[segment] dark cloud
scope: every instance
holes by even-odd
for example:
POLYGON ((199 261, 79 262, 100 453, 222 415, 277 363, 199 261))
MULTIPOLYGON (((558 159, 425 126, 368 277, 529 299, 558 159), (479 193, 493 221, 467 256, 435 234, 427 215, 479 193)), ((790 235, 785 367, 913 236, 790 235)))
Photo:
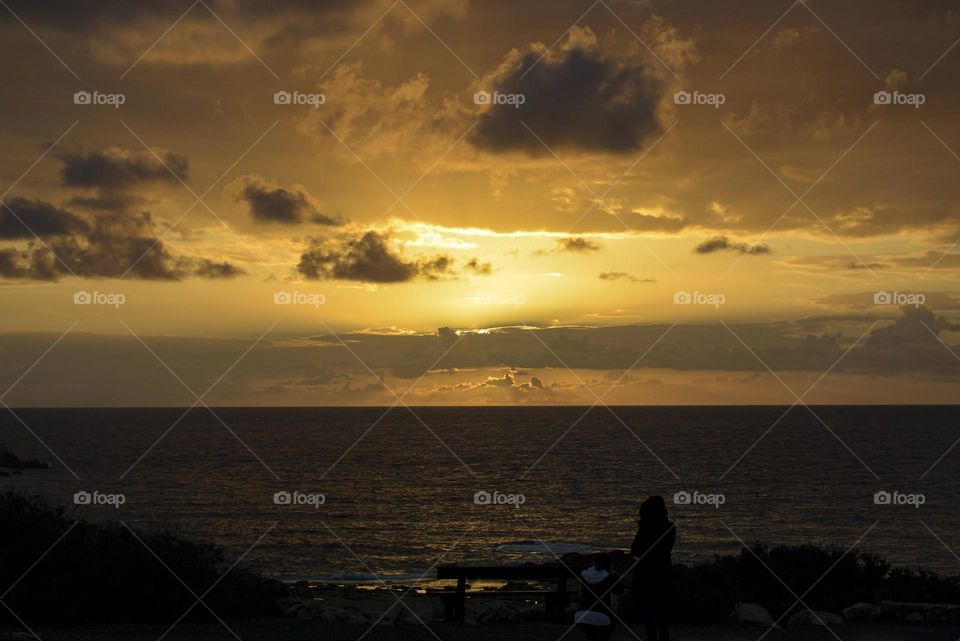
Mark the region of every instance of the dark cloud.
POLYGON ((144 198, 126 193, 100 190, 97 194, 90 196, 76 196, 72 197, 67 201, 69 205, 89 210, 112 212, 119 212, 131 210, 134 206, 145 203, 144 198))
MULTIPOLYGON (((309 246, 301 256, 297 269, 300 275, 310 280, 348 280, 375 283, 393 283, 408 282, 416 279, 439 280, 459 277, 454 258, 444 255, 413 260, 407 259, 389 244, 389 236, 375 231, 367 231, 361 236, 345 234, 335 238, 311 238, 309 246)), ((492 265, 473 258, 465 264, 465 269, 479 275, 489 275, 492 271, 492 265)))
POLYGON ((228 279, 243 275, 245 271, 228 262, 215 262, 208 259, 197 259, 193 271, 193 275, 201 278, 212 279, 228 279))
POLYGON ((406 260, 389 246, 387 237, 375 231, 368 231, 358 238, 347 235, 334 239, 312 238, 307 250, 301 257, 297 270, 303 277, 313 280, 335 279, 379 283, 408 282, 422 275, 435 278, 450 266, 450 258, 440 256, 423 263, 406 260))
POLYGON ((742 242, 733 241, 725 236, 715 236, 701 243, 694 248, 694 252, 700 254, 708 254, 723 251, 735 251, 747 255, 758 255, 771 253, 769 246, 763 243, 752 245, 742 242))
POLYGON ((298 186, 283 188, 256 175, 251 175, 240 178, 240 189, 237 197, 246 202, 253 217, 258 221, 292 225, 308 222, 323 225, 338 225, 342 222, 318 211, 316 200, 304 189, 298 186))
POLYGON ((82 219, 68 211, 42 201, 13 197, 6 201, 4 206, 0 206, 0 239, 32 239, 36 236, 44 237, 82 233, 88 231, 88 224, 82 219))
POLYGON ((569 237, 557 241, 559 251, 583 253, 597 251, 601 249, 600 244, 587 238, 581 237, 569 237))
POLYGON ((876 262, 865 263, 860 261, 850 261, 847 265, 847 269, 854 270, 876 270, 888 268, 888 265, 884 263, 876 262))
MULTIPOLYGON (((871 315, 813 324, 808 321, 734 324, 727 327, 717 324, 667 326, 662 324, 597 327, 514 327, 490 328, 480 331, 461 330, 455 346, 449 336, 409 335, 373 336, 357 333, 350 334, 351 348, 366 364, 404 378, 415 378, 430 369, 506 368, 512 370, 530 370, 554 367, 558 359, 573 369, 617 370, 630 368, 643 355, 643 367, 681 371, 734 371, 767 374, 767 366, 778 372, 801 371, 821 373, 833 367, 835 371, 855 374, 921 372, 935 376, 960 376, 956 360, 936 336, 959 328, 922 307, 901 309, 901 317, 891 322, 871 315), (854 346, 854 342, 878 319, 880 323, 870 336, 854 346)), ((335 337, 316 337, 317 341, 334 346, 338 344, 335 337)))
POLYGON ((471 271, 478 275, 490 275, 493 270, 492 264, 489 262, 482 262, 477 258, 473 258, 465 264, 464 269, 471 271))
POLYGON ((607 272, 601 272, 598 276, 599 279, 609 281, 626 280, 634 283, 638 282, 649 283, 655 283, 657 279, 650 277, 641 279, 636 277, 631 274, 624 272, 611 271, 607 272))
MULTIPOLYGON (((66 234, 51 236, 43 242, 32 240, 23 249, 7 248, 0 250, 0 278, 55 281, 64 276, 75 275, 82 278, 118 278, 125 275, 136 279, 176 281, 192 276, 207 278, 226 278, 238 275, 243 271, 227 263, 217 263, 207 260, 173 255, 154 233, 154 225, 149 214, 134 216, 119 213, 101 215, 66 234)), ((39 202, 34 205, 52 208, 51 204, 39 202)))
POLYGON ((133 151, 112 147, 101 151, 87 152, 67 152, 58 155, 63 165, 60 172, 62 185, 73 187, 98 188, 106 190, 122 190, 150 182, 177 182, 186 180, 190 161, 186 156, 167 150, 156 150, 156 155, 146 150, 133 151))
POLYGON ((492 152, 522 151, 534 156, 549 154, 544 144, 553 150, 571 149, 589 152, 627 153, 641 148, 648 138, 661 132, 662 127, 657 115, 657 106, 665 91, 665 84, 635 56, 618 58, 605 55, 590 37, 584 37, 575 40, 572 35, 565 47, 542 57, 543 49, 535 47, 523 53, 512 52, 491 79, 490 90, 506 95, 517 94, 524 96, 523 105, 494 104, 484 113, 470 138, 475 146, 492 152))

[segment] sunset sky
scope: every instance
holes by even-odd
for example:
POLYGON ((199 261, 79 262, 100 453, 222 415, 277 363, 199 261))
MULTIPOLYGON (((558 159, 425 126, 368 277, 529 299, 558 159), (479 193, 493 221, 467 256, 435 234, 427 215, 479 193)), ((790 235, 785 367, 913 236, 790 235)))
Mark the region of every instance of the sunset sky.
POLYGON ((895 1, 501 0, 207 0, 168 2, 8 0, 0 10, 3 154, 0 158, 0 400, 9 405, 191 405, 198 395, 217 405, 550 404, 875 403, 954 403, 960 374, 960 118, 960 11, 948 0, 895 1))

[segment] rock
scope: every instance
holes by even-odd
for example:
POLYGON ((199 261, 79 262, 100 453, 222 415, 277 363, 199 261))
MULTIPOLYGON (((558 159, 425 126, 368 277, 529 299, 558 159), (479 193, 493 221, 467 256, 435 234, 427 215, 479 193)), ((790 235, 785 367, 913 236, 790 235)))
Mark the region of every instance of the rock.
POLYGON ((0 468, 5 468, 14 470, 31 469, 49 469, 48 464, 35 459, 31 460, 22 460, 18 457, 4 448, 0 447, 0 468))
POLYGON ((767 627, 772 627, 775 623, 773 619, 767 610, 758 604, 741 602, 736 604, 732 616, 735 621, 754 624, 767 627))
POLYGON ((843 609, 843 618, 847 621, 872 621, 880 618, 883 611, 880 606, 864 602, 860 602, 843 609))
POLYGON ((912 612, 905 616, 903 621, 910 623, 921 623, 925 622, 925 617, 921 613, 917 612, 912 612))
POLYGON ((467 618, 469 622, 479 624, 513 622, 530 619, 543 618, 543 605, 532 603, 526 603, 510 600, 489 599, 482 603, 468 603, 467 612, 467 618))
POLYGON ((821 611, 814 613, 810 610, 804 609, 793 614, 788 620, 787 626, 790 628, 806 628, 816 626, 830 626, 843 623, 843 618, 838 615, 832 613, 821 611))

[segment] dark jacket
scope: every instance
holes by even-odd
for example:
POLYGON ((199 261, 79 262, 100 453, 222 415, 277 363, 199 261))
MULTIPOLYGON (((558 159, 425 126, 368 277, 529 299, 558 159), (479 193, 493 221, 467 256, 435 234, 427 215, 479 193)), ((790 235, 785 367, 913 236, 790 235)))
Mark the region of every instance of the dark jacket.
POLYGON ((633 576, 632 593, 645 600, 666 600, 672 596, 673 580, 671 554, 676 538, 676 530, 674 524, 666 519, 657 519, 643 518, 638 521, 638 530, 631 547, 631 553, 637 560, 633 576))

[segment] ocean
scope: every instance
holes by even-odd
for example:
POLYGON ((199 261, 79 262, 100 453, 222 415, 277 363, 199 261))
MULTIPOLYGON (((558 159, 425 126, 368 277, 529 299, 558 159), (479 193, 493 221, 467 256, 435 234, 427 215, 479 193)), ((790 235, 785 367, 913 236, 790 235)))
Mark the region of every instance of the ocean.
POLYGON ((319 408, 207 409, 17 409, 0 413, 0 442, 22 459, 40 458, 52 467, 0 478, 0 484, 39 494, 87 519, 121 519, 131 525, 174 532, 222 545, 248 565, 276 578, 349 581, 415 580, 440 563, 511 563, 552 560, 556 554, 628 547, 634 534, 637 507, 648 494, 664 494, 678 531, 675 560, 689 562, 742 551, 743 545, 816 543, 847 549, 860 539, 859 549, 883 555, 896 564, 960 575, 960 561, 949 549, 960 552, 960 448, 946 453, 960 436, 960 410, 953 406, 687 407, 598 407, 319 408))

